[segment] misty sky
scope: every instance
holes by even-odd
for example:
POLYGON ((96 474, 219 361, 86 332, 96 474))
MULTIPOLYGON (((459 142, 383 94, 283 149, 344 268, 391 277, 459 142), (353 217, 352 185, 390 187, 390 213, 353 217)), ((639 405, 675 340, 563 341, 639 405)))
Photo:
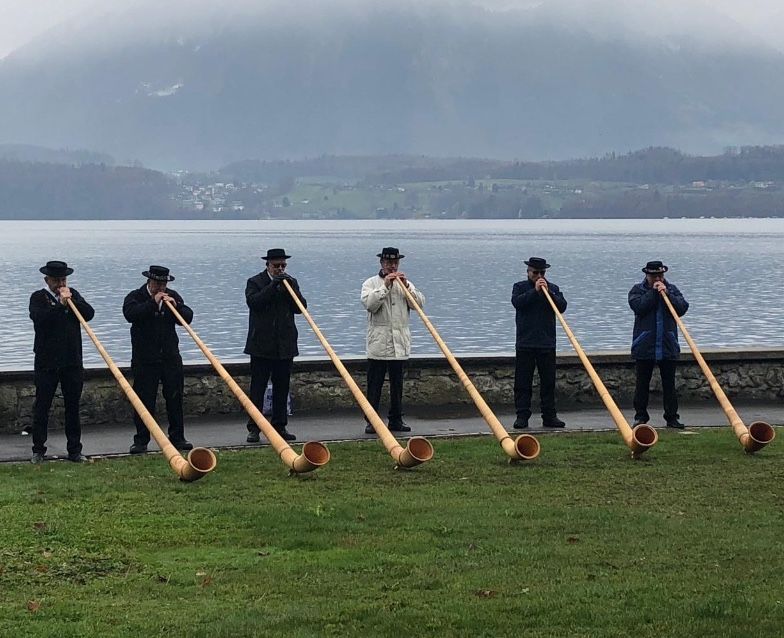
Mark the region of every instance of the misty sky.
MULTIPOLYGON (((92 11, 106 7, 117 7, 132 3, 136 0, 0 0, 0 58, 66 19, 78 19, 92 11)), ((781 0, 678 0, 682 3, 704 4, 709 1, 710 6, 723 12, 745 27, 771 38, 771 29, 778 29, 784 26, 781 0), (777 14, 779 19, 773 25, 766 19, 777 14)), ((509 8, 521 5, 529 6, 537 0, 476 0, 475 4, 496 8, 509 8)), ((203 5, 220 6, 219 0, 193 0, 193 6, 203 5)), ((669 3, 673 0, 649 0, 648 4, 652 6, 662 3, 669 3)), ((359 3, 391 2, 394 0, 355 0, 359 3)), ((582 0, 587 6, 595 0, 582 0)), ((168 0, 161 0, 162 7, 168 0)), ((324 0, 325 5, 330 1, 324 0)))

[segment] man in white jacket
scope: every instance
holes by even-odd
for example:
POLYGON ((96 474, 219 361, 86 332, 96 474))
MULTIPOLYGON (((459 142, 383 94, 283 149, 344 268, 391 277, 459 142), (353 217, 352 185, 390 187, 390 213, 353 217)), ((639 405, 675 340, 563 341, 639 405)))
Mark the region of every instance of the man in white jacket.
MULTIPOLYGON (((383 384, 388 370, 390 387, 389 430, 407 433, 411 429, 402 420, 403 367, 410 355, 411 339, 409 320, 410 308, 405 293, 395 284, 396 280, 408 289, 421 308, 424 304, 425 298, 398 268, 403 255, 395 247, 384 247, 379 255, 381 268, 378 274, 366 280, 363 284, 361 292, 361 301, 368 313, 367 344, 368 367, 367 374, 367 399, 374 409, 378 412, 383 384)), ((373 427, 368 423, 364 431, 369 434, 375 433, 373 427)))

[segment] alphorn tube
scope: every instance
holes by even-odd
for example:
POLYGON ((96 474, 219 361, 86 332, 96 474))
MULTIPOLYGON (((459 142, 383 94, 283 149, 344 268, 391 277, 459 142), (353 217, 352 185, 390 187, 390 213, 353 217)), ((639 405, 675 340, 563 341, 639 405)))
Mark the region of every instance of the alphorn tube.
POLYGON ((198 336, 192 328, 183 318, 170 301, 165 302, 174 316, 190 335, 196 344, 231 390, 262 433, 268 440, 285 465, 289 468, 292 473, 306 473, 325 465, 330 459, 330 454, 328 449, 323 443, 307 441, 303 446, 302 453, 298 455, 272 426, 227 371, 221 363, 198 336))
POLYGON ((173 445, 152 416, 111 358, 72 301, 68 298, 68 305, 90 338, 134 408, 158 445, 170 466, 182 481, 190 482, 200 479, 215 468, 217 464, 217 460, 213 452, 206 448, 199 447, 193 448, 185 459, 173 445))
POLYGON ((613 419, 625 443, 631 451, 633 458, 637 458, 656 443, 658 439, 658 435, 655 429, 648 425, 641 424, 632 429, 612 398, 603 382, 598 375, 560 312, 556 306, 547 288, 542 288, 545 296, 562 326, 579 358, 583 364, 597 391, 613 419))
POLYGON ((416 436, 409 439, 405 448, 402 447, 367 400, 362 392, 326 339, 288 282, 284 280, 284 285, 309 324, 365 415, 375 430, 380 440, 394 460, 397 467, 411 468, 431 459, 434 454, 433 446, 426 438, 416 436))
POLYGON ((768 422, 758 421, 752 422, 748 429, 721 388, 716 379, 668 297, 665 290, 659 292, 690 347, 692 354, 706 377, 736 436, 746 452, 750 454, 763 448, 775 439, 775 430, 768 422))
POLYGON ((410 307, 414 308, 469 394, 504 451, 513 460, 532 460, 540 455, 540 445, 538 440, 530 434, 523 434, 518 436, 513 440, 473 384, 424 312, 408 289, 397 278, 395 282, 405 294, 410 307))

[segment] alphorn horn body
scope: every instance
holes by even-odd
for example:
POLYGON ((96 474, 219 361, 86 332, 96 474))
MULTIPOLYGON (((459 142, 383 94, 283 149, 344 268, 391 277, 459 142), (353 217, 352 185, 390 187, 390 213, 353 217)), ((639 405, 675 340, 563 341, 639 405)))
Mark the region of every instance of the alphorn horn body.
POLYGON ((672 304, 665 290, 661 290, 660 293, 668 309, 672 315, 690 347, 692 354, 706 377, 736 436, 746 452, 751 454, 763 448, 775 439, 775 430, 768 422, 758 421, 752 422, 748 429, 732 405, 716 379, 672 304))
POLYGON ((194 447, 185 459, 169 440, 148 410, 120 371, 72 301, 68 298, 68 305, 90 338, 134 408, 158 445, 173 471, 184 481, 191 482, 200 479, 215 468, 217 464, 217 459, 211 450, 201 447, 194 447))
POLYGON ((454 371, 479 410, 482 416, 505 452, 513 460, 532 460, 539 456, 541 447, 538 440, 530 434, 523 434, 518 436, 513 440, 488 405, 462 368, 435 328, 408 289, 396 278, 396 283, 404 293, 408 301, 409 306, 417 312, 454 371))
POLYGON ((655 429, 648 425, 641 424, 632 429, 612 398, 604 384, 596 372, 582 348, 560 312, 556 306, 547 288, 542 288, 544 294, 586 370, 598 393, 614 421, 625 443, 631 451, 633 458, 637 458, 656 443, 658 439, 658 435, 655 429))
POLYGON ((209 361, 234 394, 253 421, 291 472, 299 474, 309 472, 326 464, 330 458, 329 450, 323 443, 307 441, 303 446, 302 453, 298 455, 272 426, 227 371, 221 363, 198 336, 192 328, 184 319, 171 302, 166 301, 167 306, 178 321, 186 330, 209 361))
POLYGON ((411 468, 430 460, 434 454, 433 446, 426 438, 417 436, 409 438, 404 449, 392 434, 368 401, 337 355, 321 332, 317 325, 288 282, 284 278, 283 283, 289 293, 309 324, 365 415, 375 430, 381 442, 395 461, 396 467, 411 468))

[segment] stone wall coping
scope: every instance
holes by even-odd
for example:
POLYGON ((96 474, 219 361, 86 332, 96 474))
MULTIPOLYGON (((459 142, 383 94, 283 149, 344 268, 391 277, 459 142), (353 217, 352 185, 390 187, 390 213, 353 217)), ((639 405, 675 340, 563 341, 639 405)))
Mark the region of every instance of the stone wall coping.
MULTIPOLYGON (((743 362, 748 363, 758 361, 784 360, 784 348, 748 347, 741 349, 712 349, 700 350, 707 362, 743 362)), ((455 355, 458 360, 470 367, 489 365, 509 366, 514 357, 514 352, 502 353, 475 353, 455 355)), ((615 350, 586 353, 594 365, 610 364, 615 365, 624 364, 633 365, 633 360, 628 352, 615 350)), ((294 372, 333 370, 334 366, 327 356, 303 356, 295 359, 294 372)), ((425 355, 412 355, 410 360, 413 367, 420 368, 442 368, 449 365, 443 356, 425 355)), ((29 381, 33 375, 32 368, 19 370, 0 370, 0 383, 24 380, 29 381)), ((211 365, 206 363, 185 363, 185 376, 212 376, 216 374, 211 365)), ((227 360, 222 362, 231 376, 249 375, 249 360, 227 360)), ((561 351, 557 353, 557 364, 562 367, 583 366, 575 352, 561 351)), ((98 379, 111 377, 110 371, 104 365, 91 365, 85 367, 85 379, 98 379)), ((366 362, 366 356, 350 356, 342 359, 343 363, 350 369, 363 368, 366 362)), ((692 362, 693 358, 689 350, 684 350, 680 359, 692 362)), ((124 374, 130 377, 130 366, 126 364, 118 365, 124 374)))

